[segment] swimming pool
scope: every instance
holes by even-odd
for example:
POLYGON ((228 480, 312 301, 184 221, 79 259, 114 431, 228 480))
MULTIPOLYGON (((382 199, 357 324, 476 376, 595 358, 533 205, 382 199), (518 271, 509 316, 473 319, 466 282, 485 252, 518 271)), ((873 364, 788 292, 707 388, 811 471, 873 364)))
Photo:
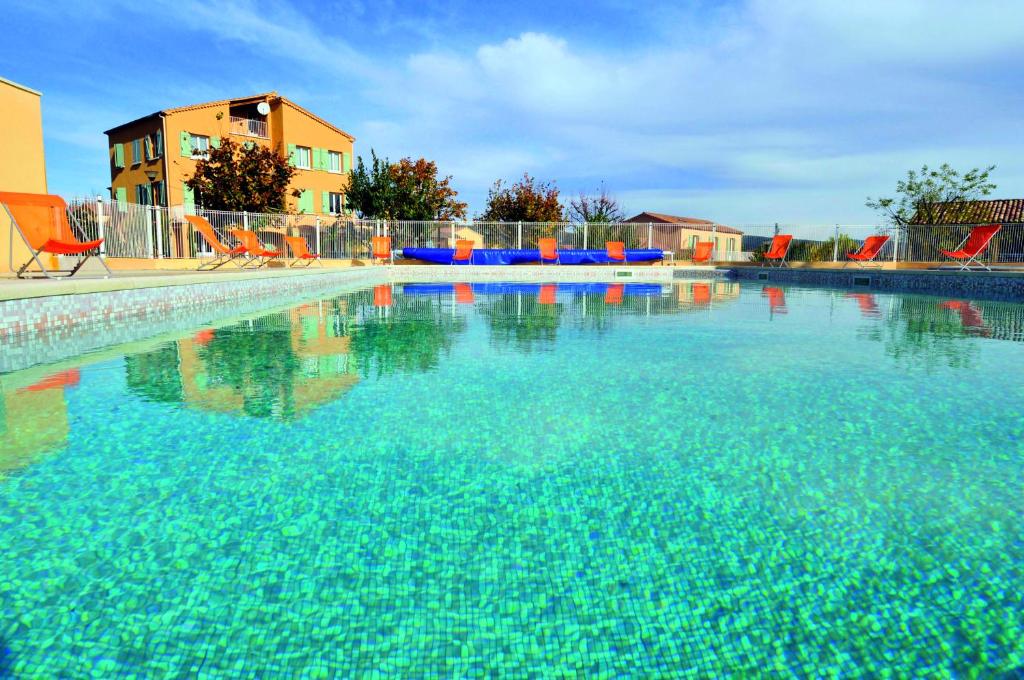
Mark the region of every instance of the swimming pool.
POLYGON ((202 674, 213 677, 458 677, 584 674, 588 677, 753 674, 843 675, 1004 673, 1024 666, 1024 380, 1024 305, 705 280, 664 286, 607 284, 378 286, 182 334, 180 339, 87 356, 41 371, 3 375, 0 452, 0 672, 25 677, 202 674))

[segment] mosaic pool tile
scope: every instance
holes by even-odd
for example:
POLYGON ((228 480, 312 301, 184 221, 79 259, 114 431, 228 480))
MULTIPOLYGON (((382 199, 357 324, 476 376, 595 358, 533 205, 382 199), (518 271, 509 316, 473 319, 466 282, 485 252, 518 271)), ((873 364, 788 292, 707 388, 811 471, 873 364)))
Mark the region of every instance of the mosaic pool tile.
POLYGON ((842 291, 703 281, 621 289, 570 285, 367 289, 318 300, 23 384, 15 375, 0 375, 0 551, 0 673, 21 677, 720 677, 1012 677, 1024 667, 1024 389, 1017 370, 1024 355, 1021 305, 905 296, 856 297, 842 291))

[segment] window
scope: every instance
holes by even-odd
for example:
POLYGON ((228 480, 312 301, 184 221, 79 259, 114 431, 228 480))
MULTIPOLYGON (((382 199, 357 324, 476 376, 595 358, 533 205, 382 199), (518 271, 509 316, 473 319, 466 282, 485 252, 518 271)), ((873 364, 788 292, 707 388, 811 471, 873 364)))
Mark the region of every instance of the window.
POLYGON ((344 208, 344 194, 332 192, 329 195, 329 201, 328 212, 332 214, 339 214, 343 212, 344 208))
POLYGON ((132 141, 132 165, 137 165, 141 163, 142 159, 142 139, 140 138, 132 141))
POLYGON ((327 172, 337 173, 341 173, 341 153, 333 151, 327 151, 327 172))
POLYGON ((690 249, 694 251, 699 240, 699 236, 697 235, 692 235, 690 241, 690 249))
POLYGON ((163 153, 162 133, 159 131, 149 135, 144 138, 145 156, 147 161, 151 161, 161 157, 163 153))
POLYGON ((143 205, 151 205, 152 201, 151 188, 149 184, 140 184, 135 186, 136 192, 136 203, 143 205))
POLYGON ((735 238, 728 238, 726 247, 729 254, 735 251, 735 238))
POLYGON ((311 167, 311 147, 296 146, 295 150, 296 156, 296 160, 295 164, 297 168, 310 169, 311 167))
POLYGON ((192 157, 197 158, 204 157, 208 154, 210 146, 210 137, 202 135, 191 134, 191 141, 192 157))

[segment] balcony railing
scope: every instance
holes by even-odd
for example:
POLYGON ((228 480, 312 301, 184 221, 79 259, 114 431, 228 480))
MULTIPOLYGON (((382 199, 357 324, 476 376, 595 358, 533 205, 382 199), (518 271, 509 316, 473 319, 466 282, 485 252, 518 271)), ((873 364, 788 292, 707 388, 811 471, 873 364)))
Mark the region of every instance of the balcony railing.
POLYGON ((269 138, 267 121, 263 120, 258 120, 234 116, 230 116, 230 134, 262 138, 269 138))

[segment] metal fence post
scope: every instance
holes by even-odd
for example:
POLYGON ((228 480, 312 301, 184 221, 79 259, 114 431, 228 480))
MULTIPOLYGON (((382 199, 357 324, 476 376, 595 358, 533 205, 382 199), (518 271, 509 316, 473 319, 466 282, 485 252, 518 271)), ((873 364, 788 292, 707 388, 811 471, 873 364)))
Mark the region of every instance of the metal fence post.
POLYGON ((249 214, 247 211, 243 211, 243 227, 246 231, 250 229, 249 224, 249 214))
POLYGON ((97 238, 101 239, 101 242, 99 246, 99 257, 104 260, 106 256, 105 221, 102 196, 96 196, 96 210, 97 232, 97 238))
POLYGON ((152 206, 153 222, 155 223, 156 229, 157 259, 163 259, 163 254, 162 221, 159 206, 152 206))
POLYGON ((718 261, 720 257, 718 250, 716 239, 717 239, 717 224, 712 223, 711 228, 711 235, 713 246, 713 250, 712 261, 718 261))
MULTIPOLYGON (((147 224, 144 230, 145 246, 145 258, 149 259, 153 258, 152 227, 152 221, 149 213, 148 206, 142 205, 139 206, 143 211, 143 216, 145 217, 147 224)), ((136 225, 141 221, 137 217, 133 221, 136 225)))
POLYGON ((901 228, 897 226, 895 233, 893 241, 892 262, 897 263, 898 259, 899 239, 901 228))
POLYGON ((322 257, 321 238, 321 220, 320 216, 316 216, 314 225, 315 227, 315 240, 316 254, 322 257))
POLYGON ((651 249, 653 246, 653 225, 649 221, 648 226, 648 249, 651 249))
POLYGON ((583 222, 583 240, 582 247, 585 251, 588 247, 588 228, 589 226, 587 222, 583 222))
POLYGON ((839 226, 837 223, 835 226, 834 242, 833 255, 833 262, 838 262, 839 235, 839 226))
POLYGON ((517 224, 517 249, 522 249, 522 221, 520 220, 517 224))

